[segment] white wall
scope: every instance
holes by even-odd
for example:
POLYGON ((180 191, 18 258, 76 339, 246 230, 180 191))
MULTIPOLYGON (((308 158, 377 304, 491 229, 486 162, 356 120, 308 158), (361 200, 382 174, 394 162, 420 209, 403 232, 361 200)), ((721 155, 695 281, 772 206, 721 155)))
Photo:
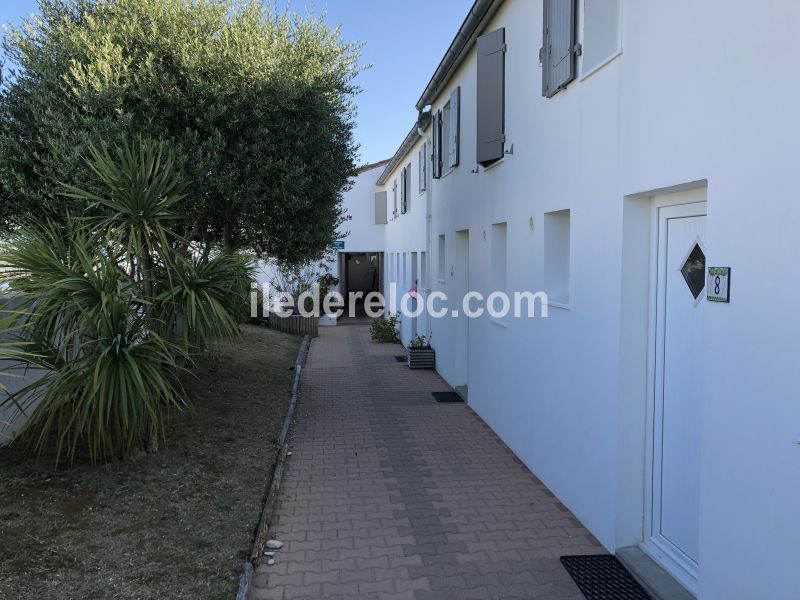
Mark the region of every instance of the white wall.
MULTIPOLYGON (((352 180, 350 189, 344 192, 342 206, 350 219, 342 225, 342 238, 345 243, 345 249, 341 251, 335 251, 332 255, 333 259, 328 265, 334 277, 340 277, 337 252, 345 253, 376 252, 383 252, 385 243, 385 225, 375 225, 375 193, 378 189, 376 183, 385 166, 382 162, 362 168, 352 180)), ((259 261, 259 271, 256 278, 261 283, 270 283, 275 277, 274 268, 266 261, 259 261)))
POLYGON ((621 160, 624 194, 701 178, 708 178, 708 264, 732 266, 731 304, 709 306, 706 331, 705 402, 703 409, 699 594, 701 598, 800 598, 800 572, 797 567, 800 520, 796 516, 800 498, 800 408, 795 373, 800 356, 800 319, 794 300, 799 290, 796 259, 800 254, 800 206, 795 200, 800 137, 796 101, 800 87, 796 76, 796 57, 800 55, 800 3, 771 1, 749 7, 745 2, 709 2, 652 3, 626 2, 626 42, 622 96, 626 121, 621 160))
MULTIPOLYGON (((544 286, 543 228, 545 212, 570 209, 570 300, 568 308, 551 308, 550 318, 496 323, 486 317, 469 323, 469 403, 610 551, 642 540, 648 307, 649 195, 707 185, 709 265, 732 266, 732 304, 709 306, 706 335, 705 402, 703 407, 699 598, 800 598, 800 572, 796 567, 800 493, 800 404, 793 374, 800 359, 800 318, 793 301, 800 289, 795 260, 800 254, 800 210, 793 176, 800 153, 800 132, 795 107, 800 85, 794 75, 800 50, 800 4, 774 1, 761 3, 623 0, 622 55, 548 100, 541 97, 541 71, 537 60, 542 30, 540 1, 508 0, 485 30, 506 26, 506 137, 515 152, 490 168, 474 174, 476 65, 474 50, 432 107, 439 110, 454 86, 461 85, 461 165, 432 184, 432 287, 452 294, 459 283, 456 231, 470 230, 469 275, 472 290, 491 292, 491 225, 507 221, 509 289, 537 291, 544 286), (446 235, 446 274, 437 282, 437 235, 446 235)), ((456 321, 446 318, 431 323, 438 370, 452 385, 458 385, 456 321)), ((407 252, 421 248, 424 223, 404 214, 386 227, 387 252, 407 252)))
MULTIPOLYGON (((43 370, 35 369, 25 370, 11 361, 0 360, 0 385, 4 386, 11 394, 16 393, 25 387, 33 383, 45 374, 43 370)), ((0 446, 9 444, 28 419, 19 410, 13 402, 6 403, 7 393, 0 388, 0 446)), ((8 311, 20 310, 17 302, 11 294, 7 293, 3 294, 0 289, 0 305, 4 310, 0 310, 0 317, 6 317, 12 313, 8 311)), ((13 333, 5 332, 0 338, 0 342, 14 342, 18 341, 13 333)), ((28 412, 38 404, 38 400, 27 407, 28 412)))
MULTIPOLYGON (((550 319, 495 321, 486 316, 469 324, 469 398, 472 406, 502 438, 609 548, 615 547, 614 484, 616 374, 615 351, 618 317, 612 309, 619 301, 619 251, 597 253, 598 231, 613 232, 620 214, 609 210, 616 197, 615 164, 618 64, 609 65, 606 73, 586 85, 575 85, 552 100, 541 98, 541 72, 535 62, 541 42, 541 2, 507 2, 486 30, 506 26, 506 137, 515 154, 476 174, 470 171, 475 167, 476 61, 473 53, 440 96, 445 101, 454 86, 461 85, 461 164, 433 185, 433 235, 446 234, 448 275, 438 288, 452 296, 458 284, 455 231, 470 230, 470 287, 487 295, 491 292, 491 235, 493 223, 507 222, 509 290, 543 290, 543 213, 570 208, 572 229, 571 308, 551 310, 550 319)), ((450 318, 434 321, 433 332, 441 375, 458 386, 456 345, 445 342, 456 338, 456 322, 450 318)), ((460 298, 454 299, 451 309, 459 306, 460 298)))
MULTIPOLYGON (((428 202, 427 191, 419 192, 419 172, 418 153, 424 143, 429 142, 430 127, 425 136, 418 139, 403 158, 387 176, 381 189, 387 192, 388 214, 388 223, 385 228, 385 245, 387 269, 385 270, 386 282, 394 281, 397 286, 397 295, 398 309, 402 295, 409 291, 414 283, 412 275, 412 260, 416 259, 416 272, 419 279, 423 271, 422 262, 427 243, 426 214, 428 202), (399 188, 397 214, 393 214, 393 186, 396 179, 400 186, 403 168, 411 163, 408 212, 402 214, 399 188), (399 262, 399 272, 394 275, 395 267, 399 262)), ((400 326, 401 340, 404 345, 410 343, 412 336, 412 323, 410 318, 403 317, 400 326)), ((417 318, 417 334, 428 336, 427 318, 423 315, 417 318)), ((419 282, 420 301, 424 301, 425 291, 421 289, 425 283, 419 282)), ((389 290, 386 284, 385 289, 388 297, 389 290)), ((431 189, 429 180, 426 188, 431 189)))
POLYGON ((351 219, 343 225, 342 229, 348 232, 345 238, 345 252, 374 252, 383 250, 385 242, 385 225, 375 225, 374 195, 377 190, 376 183, 385 165, 378 163, 379 165, 362 171, 354 178, 352 187, 343 196, 343 206, 351 219))

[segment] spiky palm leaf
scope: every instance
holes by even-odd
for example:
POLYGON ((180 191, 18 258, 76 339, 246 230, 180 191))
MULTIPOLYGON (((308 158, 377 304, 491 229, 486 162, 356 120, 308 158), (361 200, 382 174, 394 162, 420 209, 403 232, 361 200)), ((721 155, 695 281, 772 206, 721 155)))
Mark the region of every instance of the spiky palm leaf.
MULTIPOLYGON (((166 289, 156 300, 164 311, 163 321, 172 327, 176 336, 185 347, 197 351, 204 351, 211 339, 230 337, 239 332, 233 310, 235 300, 242 297, 242 282, 248 275, 248 269, 239 256, 221 254, 208 259, 198 256, 183 256, 176 259, 170 282, 162 282, 166 289)), ((244 297, 249 293, 249 278, 245 284, 248 289, 244 297)))
POLYGON ((87 163, 108 190, 107 195, 103 196, 63 183, 64 195, 71 198, 85 201, 91 205, 99 205, 108 209, 106 216, 100 218, 100 226, 106 228, 111 238, 123 242, 128 256, 141 257, 144 252, 156 253, 160 250, 165 253, 171 239, 178 237, 170 228, 170 223, 176 220, 176 206, 184 197, 186 182, 176 168, 173 154, 165 149, 163 142, 141 139, 136 144, 125 144, 110 151, 106 146, 88 148, 91 156, 87 163))
POLYGON ((68 361, 63 361, 58 353, 46 354, 39 364, 49 370, 43 377, 26 387, 17 395, 23 399, 25 409, 33 408, 19 435, 21 442, 38 454, 54 441, 57 463, 63 454, 72 459, 76 454, 79 442, 85 442, 91 460, 113 455, 126 455, 149 427, 154 427, 161 436, 164 432, 164 411, 170 407, 181 408, 185 403, 177 376, 176 353, 180 350, 148 331, 145 317, 131 318, 129 304, 112 298, 84 332, 84 351, 68 361))
POLYGON ((134 443, 147 431, 164 434, 164 409, 182 406, 184 402, 176 375, 178 368, 176 358, 184 356, 182 349, 163 340, 150 326, 145 314, 140 285, 124 272, 112 248, 80 222, 72 220, 66 228, 50 223, 24 227, 15 240, 2 246, 4 269, 0 277, 16 293, 16 306, 25 316, 25 333, 36 358, 21 357, 29 366, 46 371, 44 376, 0 403, 14 402, 19 407, 19 441, 35 452, 41 452, 54 442, 57 461, 63 455, 74 459, 80 441, 84 442, 93 461, 111 454, 126 454, 134 443))

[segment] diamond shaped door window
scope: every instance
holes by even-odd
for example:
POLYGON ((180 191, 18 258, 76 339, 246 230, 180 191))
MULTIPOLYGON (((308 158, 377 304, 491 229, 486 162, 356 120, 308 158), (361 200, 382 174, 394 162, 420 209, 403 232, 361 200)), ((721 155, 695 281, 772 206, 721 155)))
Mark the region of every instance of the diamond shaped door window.
POLYGON ((696 244, 681 268, 681 273, 695 300, 700 296, 705 286, 705 270, 706 258, 699 244, 696 244))

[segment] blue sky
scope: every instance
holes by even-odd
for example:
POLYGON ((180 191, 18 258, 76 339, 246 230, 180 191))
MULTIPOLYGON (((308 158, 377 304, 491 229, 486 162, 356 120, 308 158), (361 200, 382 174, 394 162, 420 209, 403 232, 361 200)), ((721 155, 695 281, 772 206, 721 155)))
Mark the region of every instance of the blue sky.
MULTIPOLYGON (((373 66, 362 73, 356 81, 363 90, 357 99, 358 111, 356 138, 360 145, 360 163, 373 162, 391 157, 416 119, 415 104, 472 4, 471 0, 291 0, 291 7, 294 12, 321 14, 327 9, 326 20, 332 25, 341 25, 343 37, 349 41, 365 41, 362 62, 373 66)), ((36 10, 36 0, 3 0, 0 4, 0 22, 18 23, 20 18, 36 10)))

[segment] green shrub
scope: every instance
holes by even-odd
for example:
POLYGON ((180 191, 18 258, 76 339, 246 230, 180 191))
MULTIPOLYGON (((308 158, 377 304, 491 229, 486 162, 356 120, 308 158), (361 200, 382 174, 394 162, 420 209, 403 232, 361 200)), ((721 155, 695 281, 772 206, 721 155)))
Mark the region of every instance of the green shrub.
POLYGON ((176 217, 172 209, 185 185, 164 145, 143 141, 114 150, 92 150, 91 166, 104 184, 103 196, 70 186, 67 194, 91 206, 103 205, 108 211, 100 219, 70 218, 63 225, 52 221, 19 227, 10 241, 0 246, 4 267, 0 277, 16 294, 30 354, 13 356, 20 365, 45 369, 45 375, 10 398, 0 399, 0 406, 12 401, 24 411, 26 419, 19 430, 19 443, 38 454, 54 444, 57 462, 64 456, 73 459, 79 447, 85 447, 92 460, 125 455, 138 443, 153 451, 165 433, 166 411, 186 405, 178 375, 214 339, 238 334, 237 322, 249 292, 253 271, 252 262, 238 255, 201 252, 168 228, 176 217))
POLYGON ((370 326, 370 333, 372 340, 385 343, 400 343, 399 330, 400 317, 397 313, 392 313, 385 319, 377 319, 372 322, 370 326))

